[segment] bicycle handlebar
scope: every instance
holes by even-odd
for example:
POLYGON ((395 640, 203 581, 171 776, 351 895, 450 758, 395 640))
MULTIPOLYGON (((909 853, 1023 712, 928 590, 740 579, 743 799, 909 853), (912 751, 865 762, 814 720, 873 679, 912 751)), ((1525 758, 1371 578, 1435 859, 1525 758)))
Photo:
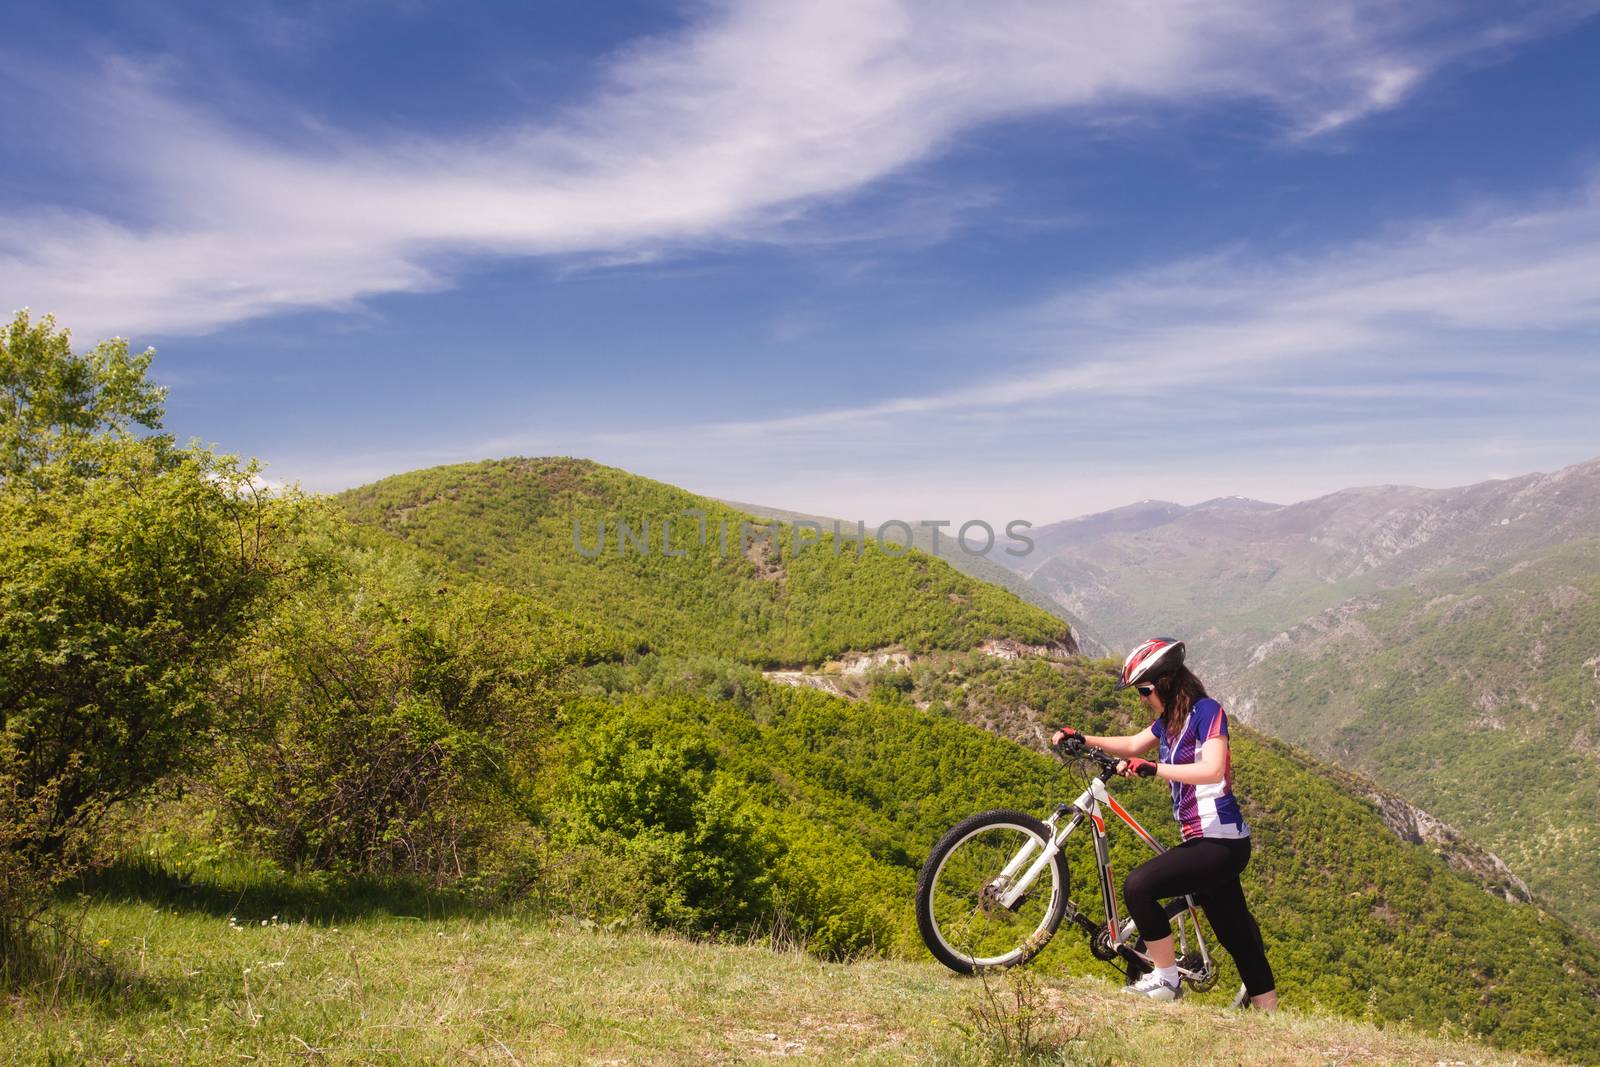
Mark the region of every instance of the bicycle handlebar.
POLYGON ((1119 759, 1111 756, 1100 749, 1087 745, 1079 738, 1069 737, 1059 745, 1052 746, 1058 753, 1064 753, 1067 757, 1086 758, 1100 765, 1106 777, 1113 775, 1119 759))
MULTIPOLYGON (((1100 765, 1102 769, 1101 777, 1104 781, 1117 774, 1117 765, 1124 761, 1123 757, 1112 756, 1098 748, 1088 746, 1078 739, 1068 738, 1061 744, 1053 747, 1059 752, 1063 752, 1070 757, 1086 758, 1100 765)), ((1147 763, 1138 770, 1141 777, 1152 777, 1155 773, 1154 766, 1147 763)))

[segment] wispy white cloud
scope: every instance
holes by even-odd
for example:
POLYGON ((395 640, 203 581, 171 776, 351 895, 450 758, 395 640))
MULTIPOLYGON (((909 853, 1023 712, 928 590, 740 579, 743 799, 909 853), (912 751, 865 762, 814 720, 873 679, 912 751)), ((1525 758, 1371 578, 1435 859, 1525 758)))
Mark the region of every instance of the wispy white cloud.
MULTIPOLYGON (((966 331, 972 352, 1005 352, 1018 373, 994 366, 937 392, 811 410, 785 416, 674 428, 677 469, 658 473, 704 484, 726 496, 850 514, 932 514, 956 501, 987 516, 1037 512, 1053 519, 1146 496, 1184 500, 1239 493, 1287 502, 1374 480, 1446 485, 1477 481, 1494 471, 1548 468, 1589 458, 1599 449, 1591 429, 1600 406, 1600 180, 1600 176, 1562 198, 1531 206, 1483 205, 1312 256, 1267 255, 1240 247, 1078 288, 966 331), (767 492, 747 481, 749 469, 760 470, 767 492), (1041 486, 1070 486, 1070 498, 1053 496, 1041 486)), ((585 444, 620 465, 649 468, 661 428, 595 436, 585 444)))
POLYGON ((1316 5, 1249 0, 1172 3, 1063 4, 1052 0, 996 0, 991 4, 834 0, 814 3, 716 4, 684 31, 636 43, 612 59, 600 91, 550 123, 440 139, 370 139, 308 123, 303 138, 287 144, 227 124, 198 101, 175 99, 161 81, 115 66, 79 108, 95 117, 79 150, 86 166, 115 168, 128 185, 117 215, 97 205, 15 210, 0 220, 0 288, 77 326, 80 334, 206 331, 239 319, 289 308, 345 306, 373 294, 423 291, 451 283, 446 261, 473 255, 574 255, 623 262, 680 245, 752 239, 797 239, 796 211, 843 197, 944 151, 961 131, 998 118, 1046 111, 1090 123, 1107 110, 1182 108, 1238 98, 1264 102, 1281 114, 1287 136, 1316 136, 1398 103, 1439 66, 1548 28, 1558 20, 1549 7, 1496 6, 1492 19, 1463 20, 1459 4, 1347 0, 1316 5))
MULTIPOLYGON (((1503 371, 1525 354, 1537 353, 1546 372, 1560 377, 1563 364, 1595 374, 1600 323, 1600 182, 1599 177, 1563 201, 1530 208, 1482 207, 1313 257, 1257 256, 1242 247, 1121 277, 1105 284, 1072 290, 1000 322, 986 321, 972 331, 975 348, 1009 344, 1012 360, 1034 368, 1020 374, 987 370, 981 379, 936 392, 770 418, 711 424, 706 433, 734 437, 775 432, 821 430, 898 418, 1044 405, 1063 397, 1152 397, 1208 387, 1256 392, 1279 389, 1290 395, 1393 396, 1397 387, 1373 384, 1374 374, 1410 373, 1403 391, 1427 392, 1427 375, 1458 376, 1473 369, 1503 371), (1345 378, 1358 363, 1368 384, 1356 388, 1345 378)), ((1433 395, 1482 395, 1482 388, 1453 381, 1435 389, 1433 395)))

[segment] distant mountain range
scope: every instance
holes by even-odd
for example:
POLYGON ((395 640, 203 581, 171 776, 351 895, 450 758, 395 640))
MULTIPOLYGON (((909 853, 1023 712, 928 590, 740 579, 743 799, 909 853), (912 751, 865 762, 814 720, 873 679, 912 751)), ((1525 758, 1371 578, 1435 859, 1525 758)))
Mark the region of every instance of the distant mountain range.
POLYGON ((1032 585, 1080 621, 1080 637, 1123 649, 1144 636, 1170 634, 1187 638, 1197 670, 1245 719, 1366 774, 1498 854, 1557 910, 1595 931, 1600 925, 1600 676, 1600 459, 1556 471, 1439 490, 1394 486, 1355 488, 1289 506, 1225 497, 1189 507, 1152 500, 1034 530, 1039 550, 1017 567, 1032 585))

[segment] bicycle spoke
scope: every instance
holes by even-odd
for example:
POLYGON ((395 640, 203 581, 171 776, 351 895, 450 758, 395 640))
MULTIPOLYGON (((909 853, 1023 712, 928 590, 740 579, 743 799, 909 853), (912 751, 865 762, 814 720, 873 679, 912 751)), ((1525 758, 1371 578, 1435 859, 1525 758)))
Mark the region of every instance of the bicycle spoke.
POLYGON ((976 963, 998 960, 1018 952, 1045 928, 1050 910, 1053 883, 1048 873, 1008 910, 999 900, 1012 883, 1000 874, 1023 846, 1034 840, 1030 834, 1016 826, 995 826, 979 832, 950 853, 939 873, 933 896, 933 919, 942 939, 953 950, 976 963))

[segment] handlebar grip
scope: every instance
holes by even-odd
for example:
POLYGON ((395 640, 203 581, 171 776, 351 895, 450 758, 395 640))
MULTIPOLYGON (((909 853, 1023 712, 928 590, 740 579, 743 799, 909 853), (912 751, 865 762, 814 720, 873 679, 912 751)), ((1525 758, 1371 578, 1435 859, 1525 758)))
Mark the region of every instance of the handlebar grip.
POLYGON ((1068 727, 1057 732, 1062 735, 1059 741, 1053 741, 1051 746, 1069 751, 1081 750, 1086 744, 1083 733, 1068 727))

